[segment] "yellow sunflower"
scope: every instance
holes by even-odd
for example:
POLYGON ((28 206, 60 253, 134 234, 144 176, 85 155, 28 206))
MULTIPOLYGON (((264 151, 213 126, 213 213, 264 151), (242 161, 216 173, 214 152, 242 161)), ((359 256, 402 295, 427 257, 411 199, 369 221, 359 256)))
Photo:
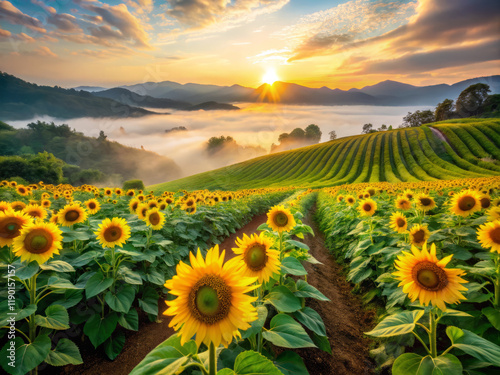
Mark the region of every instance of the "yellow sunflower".
MULTIPOLYGON (((500 207, 496 206, 492 206, 487 212, 488 218, 489 221, 493 221, 499 219, 500 219, 500 207)), ((0 209, 1 211, 1 206, 0 209)))
POLYGON ((51 201, 48 199, 42 199, 41 202, 41 206, 45 208, 50 208, 51 205, 51 201))
POLYGON ((406 197, 408 200, 412 200, 414 196, 414 192, 412 190, 408 189, 406 189, 402 194, 402 196, 406 197))
POLYGON ((339 203, 343 201, 344 197, 342 194, 339 194, 336 199, 337 199, 337 203, 338 201, 339 203))
POLYGON ((59 210, 58 215, 58 220, 60 225, 65 226, 70 226, 74 224, 80 223, 85 221, 87 217, 87 213, 82 207, 77 204, 67 204, 63 209, 59 210))
POLYGON ((414 199, 415 205, 416 208, 425 212, 429 211, 436 207, 436 203, 432 197, 425 193, 418 193, 414 199))
POLYGON ((356 198, 355 197, 351 195, 347 195, 345 198, 345 200, 349 206, 353 206, 355 204, 356 200, 356 198))
POLYGON ((470 190, 464 190, 454 195, 451 200, 450 205, 451 203, 450 211, 457 215, 461 216, 466 217, 479 210, 481 210, 481 204, 480 195, 476 191, 470 190))
POLYGON ((12 252, 21 257, 21 261, 25 261, 28 263, 34 260, 40 264, 45 263, 48 259, 52 258, 55 254, 59 254, 59 250, 62 249, 62 232, 57 225, 50 223, 37 222, 23 227, 21 230, 20 235, 13 240, 12 252))
POLYGON ((165 287, 169 289, 171 294, 178 297, 174 300, 165 302, 169 306, 163 315, 174 316, 168 325, 180 333, 181 346, 196 334, 195 340, 198 347, 203 341, 208 347, 211 343, 217 348, 221 343, 227 348, 232 341, 234 337, 240 337, 239 329, 244 330, 248 329, 251 322, 257 319, 257 310, 252 304, 257 298, 245 294, 258 287, 255 277, 242 277, 237 268, 237 263, 234 259, 224 263, 225 252, 219 255, 219 249, 217 245, 208 251, 204 261, 199 249, 196 256, 190 252, 190 266, 180 261, 176 268, 177 274, 171 279, 166 281, 165 287))
POLYGON ((88 212, 93 215, 94 214, 98 212, 101 208, 101 206, 99 202, 95 199, 90 199, 84 202, 88 212))
POLYGON ((361 200, 358 207, 358 210, 362 216, 373 216, 377 208, 377 203, 373 200, 369 198, 363 200, 361 200))
POLYGON ((134 197, 135 195, 135 191, 133 189, 129 189, 126 194, 127 196, 134 197))
POLYGON ((391 228, 397 232, 402 233, 406 232, 408 223, 406 217, 400 212, 395 212, 395 213, 391 215, 390 222, 390 228, 391 228))
POLYGON ((26 187, 22 185, 18 185, 16 188, 17 193, 23 196, 29 195, 30 193, 29 189, 26 187))
POLYGON ((408 210, 410 209, 412 205, 410 199, 404 196, 399 196, 396 200, 396 201, 395 205, 397 209, 404 210, 408 210))
POLYGON ((109 196, 111 196, 113 194, 113 190, 109 188, 105 188, 107 189, 104 189, 104 195, 109 196))
POLYGON ((282 232, 287 232, 294 228, 296 224, 296 222, 291 212, 282 205, 272 207, 270 211, 266 214, 268 218, 267 223, 273 231, 282 232))
POLYGON ((447 311, 445 303, 452 304, 457 304, 466 299, 460 292, 467 290, 462 284, 468 282, 460 277, 466 273, 462 270, 458 269, 449 269, 445 268, 453 256, 450 255, 440 260, 436 258, 436 249, 435 244, 431 244, 430 254, 427 249, 427 244, 424 244, 422 251, 413 246, 411 249, 412 253, 406 252, 399 256, 395 263, 397 271, 393 273, 400 281, 399 286, 403 286, 403 290, 413 302, 418 299, 421 305, 426 306, 430 303, 443 311, 447 311))
POLYGON ((196 202, 194 198, 189 198, 182 204, 181 209, 186 211, 189 214, 194 214, 197 210, 197 206, 196 202))
POLYGON ((477 232, 477 238, 480 242, 481 246, 487 249, 490 248, 491 253, 497 251, 500 255, 500 220, 494 220, 496 221, 486 223, 480 226, 477 232))
POLYGON ((237 248, 232 248, 233 252, 237 255, 236 260, 237 258, 242 269, 242 275, 249 277, 257 277, 259 282, 259 283, 266 282, 271 278, 273 274, 280 272, 280 268, 279 251, 271 249, 272 243, 271 239, 264 237, 264 232, 260 232, 260 236, 254 233, 250 237, 244 234, 242 239, 237 238, 236 241, 237 248))
POLYGON ((130 238, 131 232, 130 228, 124 218, 118 218, 114 217, 113 219, 106 218, 99 226, 98 231, 94 232, 97 236, 97 238, 102 246, 105 247, 113 248, 116 246, 121 246, 130 238))
POLYGON ((430 232, 428 229, 427 224, 419 225, 421 224, 417 224, 413 225, 410 231, 410 243, 415 246, 422 247, 430 237, 430 232))
POLYGON ((45 219, 48 214, 46 210, 43 208, 37 205, 32 205, 30 204, 25 207, 22 211, 23 212, 35 219, 42 221, 45 219))
POLYGON ((3 212, 7 210, 7 209, 11 209, 12 208, 10 204, 9 203, 4 201, 0 201, 0 212, 3 212))
POLYGON ((136 211, 135 211, 139 218, 144 220, 146 216, 146 214, 149 209, 148 205, 144 203, 139 203, 137 206, 136 211))
POLYGON ((21 211, 26 207, 26 203, 25 203, 21 201, 15 201, 10 203, 12 209, 14 209, 16 211, 21 211))
POLYGON ((17 212, 12 209, 13 208, 9 208, 4 211, 0 211, 0 247, 7 246, 11 245, 15 237, 19 236, 22 227, 31 224, 33 221, 31 217, 22 212, 17 212))
POLYGON ((481 208, 483 209, 487 209, 491 207, 491 196, 490 198, 489 194, 481 194, 480 196, 480 200, 481 208))
POLYGON ((138 207, 141 202, 140 200, 136 198, 132 198, 129 202, 128 206, 131 213, 136 213, 136 211, 138 207))
POLYGON ((146 212, 145 218, 146 224, 151 226, 153 230, 158 230, 162 229, 165 222, 165 217, 164 213, 160 212, 158 208, 152 208, 146 212))

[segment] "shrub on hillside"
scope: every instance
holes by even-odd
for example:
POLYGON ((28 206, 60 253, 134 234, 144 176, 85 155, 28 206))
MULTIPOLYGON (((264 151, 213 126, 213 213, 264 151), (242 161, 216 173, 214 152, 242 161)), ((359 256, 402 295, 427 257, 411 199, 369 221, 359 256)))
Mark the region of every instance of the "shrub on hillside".
POLYGON ((123 185, 123 189, 126 190, 133 189, 140 190, 144 190, 145 188, 143 181, 138 179, 133 180, 125 181, 123 185))

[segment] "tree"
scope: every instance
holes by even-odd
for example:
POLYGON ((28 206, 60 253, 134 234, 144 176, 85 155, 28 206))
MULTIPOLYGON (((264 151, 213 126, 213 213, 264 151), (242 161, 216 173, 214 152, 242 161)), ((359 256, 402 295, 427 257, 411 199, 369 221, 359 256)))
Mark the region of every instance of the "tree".
POLYGON ((386 131, 387 129, 387 125, 383 124, 382 123, 381 127, 378 128, 378 131, 386 131))
POLYGON ((435 118, 433 112, 429 110, 426 110, 422 111, 418 110, 413 113, 409 112, 408 113, 403 119, 403 123, 404 127, 418 127, 424 124, 434 122, 435 118))
POLYGON ((214 154, 221 150, 226 146, 231 145, 236 145, 236 141, 230 136, 224 137, 226 136, 222 136, 218 137, 211 137, 207 143, 207 152, 210 154, 214 154))
POLYGON ((482 83, 479 83, 472 85, 462 91, 456 101, 456 110, 459 116, 463 117, 467 117, 479 115, 481 112, 482 106, 487 97, 489 92, 491 91, 489 85, 482 83))
POLYGON ((371 132, 372 132, 373 125, 370 123, 366 123, 368 124, 364 124, 362 129, 362 133, 367 134, 371 132))
POLYGON ((330 140, 334 140, 337 139, 337 135, 335 131, 333 130, 329 132, 330 140))
POLYGON ((436 121, 441 121, 446 120, 452 118, 453 114, 453 100, 447 99, 445 99, 445 100, 437 105, 434 113, 436 121))
POLYGON ((99 134, 98 141, 105 141, 107 137, 104 132, 104 131, 101 130, 99 134))
POLYGON ((322 133, 319 127, 320 126, 318 126, 314 124, 309 124, 305 129, 305 137, 309 139, 312 143, 319 143, 320 139, 321 139, 322 133))

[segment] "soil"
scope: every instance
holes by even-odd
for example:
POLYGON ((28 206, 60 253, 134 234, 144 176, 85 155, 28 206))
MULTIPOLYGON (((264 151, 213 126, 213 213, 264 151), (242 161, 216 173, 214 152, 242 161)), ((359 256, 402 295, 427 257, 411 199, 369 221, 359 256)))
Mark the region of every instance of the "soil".
MULTIPOLYGON (((302 221, 311 226, 316 236, 306 236, 304 242, 310 247, 310 254, 323 264, 303 263, 309 275, 307 281, 321 291, 331 302, 325 302, 309 299, 308 306, 317 311, 324 321, 333 356, 316 348, 308 348, 295 350, 303 359, 310 375, 357 375, 372 374, 375 366, 368 356, 370 341, 362 334, 373 327, 375 313, 371 311, 364 310, 361 301, 351 293, 352 285, 348 283, 342 273, 342 268, 336 262, 324 245, 324 239, 312 218, 313 210, 302 221)), ((51 367, 41 371, 41 374, 102 375, 126 375, 154 348, 175 332, 167 326, 171 318, 159 314, 160 323, 149 322, 146 317, 142 315, 139 331, 135 332, 126 331, 127 337, 124 349, 114 361, 110 361, 101 349, 95 351, 87 339, 83 346, 79 344, 84 364, 77 366, 69 365, 59 369, 51 367)), ((256 232, 258 227, 268 219, 265 214, 254 217, 252 221, 227 238, 218 246, 226 251, 226 261, 234 256, 231 250, 235 245, 236 237, 240 237, 245 233, 249 235, 256 232)), ((165 305, 161 299, 159 303, 161 313, 165 310, 165 305)), ((276 348, 278 352, 282 349, 276 348)))

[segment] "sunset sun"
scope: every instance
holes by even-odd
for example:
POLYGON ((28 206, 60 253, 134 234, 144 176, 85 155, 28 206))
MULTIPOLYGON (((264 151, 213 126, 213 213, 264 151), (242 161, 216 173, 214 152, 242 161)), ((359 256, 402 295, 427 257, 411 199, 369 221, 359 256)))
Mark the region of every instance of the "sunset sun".
POLYGON ((262 78, 262 80, 263 82, 268 84, 271 85, 275 82, 279 80, 279 78, 275 70, 276 69, 271 68, 269 69, 268 69, 262 78))

